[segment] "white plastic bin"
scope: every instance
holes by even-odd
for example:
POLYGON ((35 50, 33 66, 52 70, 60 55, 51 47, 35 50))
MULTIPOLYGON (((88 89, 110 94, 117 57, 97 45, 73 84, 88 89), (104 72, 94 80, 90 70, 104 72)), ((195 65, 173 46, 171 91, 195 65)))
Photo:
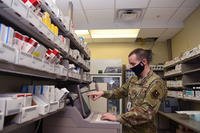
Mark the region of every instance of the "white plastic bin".
POLYGON ((35 118, 39 117, 39 113, 37 107, 38 109, 38 105, 33 105, 35 106, 24 107, 22 108, 22 112, 21 112, 15 116, 15 119, 14 117, 13 122, 18 123, 16 124, 20 124, 31 120, 35 118))
POLYGON ((46 34, 48 38, 52 41, 54 41, 54 34, 48 29, 46 34))
POLYGON ((33 57, 32 63, 32 67, 36 69, 41 70, 42 66, 43 68, 43 64, 42 60, 36 57, 33 57))
POLYGON ((59 109, 63 109, 65 106, 65 101, 60 101, 59 104, 59 109))
POLYGON ((27 17, 28 7, 20 0, 13 0, 12 5, 13 10, 19 14, 21 16, 25 18, 27 17))
POLYGON ((54 73, 54 65, 49 63, 48 61, 43 61, 43 69, 48 72, 53 73, 54 73))
POLYGON ((50 108, 49 112, 54 112, 59 109, 59 102, 57 101, 53 102, 50 103, 50 108))
POLYGON ((13 0, 0 0, 1 1, 4 3, 2 3, 0 2, 0 8, 5 7, 11 7, 12 3, 13 0))
POLYGON ((33 62, 32 64, 33 56, 32 55, 27 53, 21 52, 19 54, 18 64, 21 65, 29 67, 34 67, 32 66, 33 62))
POLYGON ((0 112, 0 131, 3 130, 4 122, 4 113, 2 112, 0 112))
POLYGON ((17 52, 16 49, 10 46, 0 43, 0 60, 3 60, 13 63, 17 62, 16 61, 17 52))
POLYGON ((38 29, 39 29, 40 21, 38 17, 32 10, 33 9, 29 9, 28 11, 27 20, 38 29))

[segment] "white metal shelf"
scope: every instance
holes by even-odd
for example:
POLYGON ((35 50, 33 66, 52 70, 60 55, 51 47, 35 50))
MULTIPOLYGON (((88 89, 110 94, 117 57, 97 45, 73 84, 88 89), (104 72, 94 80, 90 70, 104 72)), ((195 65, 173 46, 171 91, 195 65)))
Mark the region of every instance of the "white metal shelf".
POLYGON ((168 95, 168 97, 176 98, 179 99, 183 100, 190 101, 200 102, 200 99, 193 97, 194 98, 190 97, 191 98, 187 97, 179 97, 168 95))
POLYGON ((183 74, 189 74, 193 73, 198 72, 200 71, 200 68, 196 68, 198 69, 195 69, 183 72, 183 74))
POLYGON ((39 70, 32 68, 31 68, 24 66, 12 63, 6 61, 0 60, 0 72, 10 73, 13 74, 29 76, 34 77, 38 77, 47 79, 58 80, 62 82, 73 82, 80 83, 84 82, 85 83, 90 83, 86 81, 84 81, 81 79, 72 78, 67 76, 67 75, 65 76, 59 75, 52 73, 51 73, 44 71, 39 70))
POLYGON ((179 73, 168 74, 170 75, 164 75, 165 78, 175 77, 183 75, 183 73, 181 72, 177 72, 179 73))
POLYGON ((1 133, 7 133, 17 129, 21 128, 25 126, 27 126, 27 125, 42 119, 44 118, 52 115, 65 110, 65 107, 64 109, 60 109, 54 112, 46 114, 46 115, 39 116, 39 117, 26 122, 21 124, 14 124, 5 126, 3 130, 1 131, 0 132, 1 133))
POLYGON ((180 124, 186 126, 184 127, 188 127, 188 128, 193 130, 197 132, 200 132, 200 129, 199 122, 195 121, 191 119, 186 115, 183 115, 175 113, 166 113, 161 111, 157 112, 161 115, 165 116, 165 117, 174 121, 180 124))

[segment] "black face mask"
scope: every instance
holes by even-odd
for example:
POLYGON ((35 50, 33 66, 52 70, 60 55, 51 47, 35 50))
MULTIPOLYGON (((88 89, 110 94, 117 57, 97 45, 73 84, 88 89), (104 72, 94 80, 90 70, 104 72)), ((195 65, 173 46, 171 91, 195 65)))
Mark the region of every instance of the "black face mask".
POLYGON ((144 62, 140 62, 139 64, 131 68, 130 69, 134 72, 137 77, 141 76, 139 75, 143 72, 145 65, 142 63, 144 62))

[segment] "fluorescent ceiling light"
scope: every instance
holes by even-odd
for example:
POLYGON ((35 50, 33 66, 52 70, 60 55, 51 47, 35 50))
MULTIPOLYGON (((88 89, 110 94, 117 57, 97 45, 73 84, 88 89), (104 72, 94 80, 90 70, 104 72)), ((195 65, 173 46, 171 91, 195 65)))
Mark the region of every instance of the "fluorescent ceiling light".
POLYGON ((90 30, 90 31, 92 38, 135 38, 137 37, 140 30, 141 29, 106 29, 102 30, 90 30))
POLYGON ((89 33, 89 31, 87 30, 75 30, 75 33, 78 35, 88 35, 89 33))

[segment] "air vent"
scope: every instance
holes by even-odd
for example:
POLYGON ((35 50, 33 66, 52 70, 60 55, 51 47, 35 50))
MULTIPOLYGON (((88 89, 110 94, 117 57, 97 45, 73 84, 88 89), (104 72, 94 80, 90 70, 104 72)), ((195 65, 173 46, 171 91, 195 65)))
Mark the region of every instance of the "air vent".
POLYGON ((143 11, 143 9, 119 9, 117 12, 117 20, 122 21, 136 21, 140 19, 142 15, 143 11))
POLYGON ((137 37, 136 42, 154 42, 159 38, 155 37, 151 37, 149 38, 138 38, 137 37))

